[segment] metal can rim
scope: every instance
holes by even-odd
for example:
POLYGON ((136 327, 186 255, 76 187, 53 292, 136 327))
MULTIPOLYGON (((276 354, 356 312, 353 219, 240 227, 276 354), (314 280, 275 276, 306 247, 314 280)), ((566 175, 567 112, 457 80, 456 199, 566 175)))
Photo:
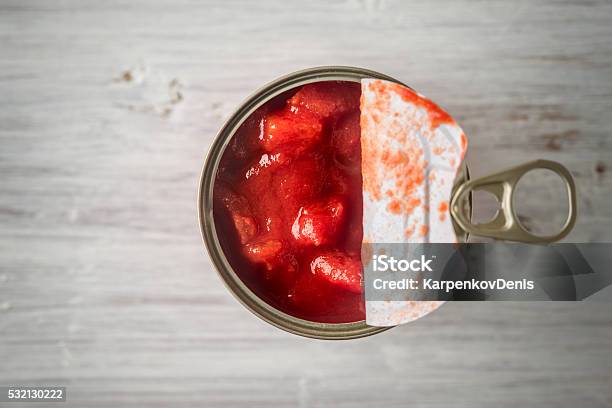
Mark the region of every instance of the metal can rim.
POLYGON ((227 145, 240 125, 256 109, 274 97, 292 88, 313 82, 338 80, 359 82, 363 78, 373 78, 391 81, 407 87, 409 86, 393 78, 375 71, 351 66, 322 66, 297 71, 281 77, 263 86, 248 97, 229 117, 215 137, 210 148, 201 173, 198 195, 198 216, 202 238, 213 263, 224 284, 240 303, 261 319, 285 331, 306 337, 321 339, 350 339, 368 336, 387 330, 392 327, 380 327, 368 326, 364 320, 350 323, 320 323, 297 318, 283 312, 270 305, 253 293, 234 271, 226 258, 217 238, 213 215, 212 195, 214 183, 220 159, 227 145))

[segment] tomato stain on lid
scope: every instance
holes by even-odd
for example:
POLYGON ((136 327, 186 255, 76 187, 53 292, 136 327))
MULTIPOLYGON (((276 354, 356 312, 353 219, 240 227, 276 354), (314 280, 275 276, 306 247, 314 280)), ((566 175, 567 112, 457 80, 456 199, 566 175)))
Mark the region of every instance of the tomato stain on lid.
MULTIPOLYGON (((363 79, 362 83, 361 110, 362 183, 364 202, 364 239, 383 248, 388 244, 406 242, 420 243, 431 242, 456 242, 454 228, 448 213, 448 206, 455 178, 467 148, 467 137, 450 115, 429 99, 398 83, 375 79, 363 79)), ((413 302, 395 301, 366 302, 366 320, 368 324, 376 326, 396 325, 419 318, 440 306, 442 302, 413 302)), ((363 258, 365 274, 369 270, 368 259, 363 258)))

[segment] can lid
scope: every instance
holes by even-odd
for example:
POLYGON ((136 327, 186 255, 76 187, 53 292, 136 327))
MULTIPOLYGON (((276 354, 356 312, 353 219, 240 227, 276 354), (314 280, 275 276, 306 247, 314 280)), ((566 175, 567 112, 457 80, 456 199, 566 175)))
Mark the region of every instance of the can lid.
MULTIPOLYGON (((364 252, 368 253, 368 243, 376 243, 377 250, 383 248, 385 243, 457 242, 449 208, 453 186, 467 148, 467 139, 463 131, 452 117, 433 102, 409 88, 398 83, 377 79, 362 79, 361 84, 361 142, 362 152, 364 252)), ((442 302, 368 302, 366 304, 366 323, 376 326, 387 326, 400 324, 417 319, 437 308, 442 302)), ((370 269, 367 264, 371 262, 372 256, 362 256, 365 274, 370 269)))

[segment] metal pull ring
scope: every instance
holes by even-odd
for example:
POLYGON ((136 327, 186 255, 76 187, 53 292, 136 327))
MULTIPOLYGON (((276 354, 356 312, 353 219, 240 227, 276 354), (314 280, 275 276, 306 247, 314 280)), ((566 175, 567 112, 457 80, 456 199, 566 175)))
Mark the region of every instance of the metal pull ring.
POLYGON ((456 189, 451 201, 451 214, 458 225, 468 233, 480 236, 504 240, 532 243, 548 243, 560 240, 570 232, 576 222, 576 191, 574 181, 569 171, 559 163, 547 160, 536 160, 481 178, 465 182, 456 189), (518 182, 525 174, 534 169, 548 169, 558 175, 563 181, 567 189, 569 209, 567 218, 560 232, 555 235, 545 236, 534 235, 525 229, 518 218, 513 205, 513 196, 518 182), (478 190, 487 191, 496 197, 500 205, 500 209, 492 221, 482 224, 473 224, 470 220, 466 211, 471 192, 478 190))

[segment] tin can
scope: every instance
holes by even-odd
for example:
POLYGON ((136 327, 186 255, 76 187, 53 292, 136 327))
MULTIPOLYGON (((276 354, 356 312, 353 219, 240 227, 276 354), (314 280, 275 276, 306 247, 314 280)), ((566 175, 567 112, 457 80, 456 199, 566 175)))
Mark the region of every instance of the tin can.
MULTIPOLYGON (((551 242, 563 238, 574 226, 576 215, 575 186, 570 173, 560 163, 538 160, 472 181, 467 166, 463 163, 456 178, 450 206, 450 210, 458 241, 466 242, 471 234, 499 239, 527 242, 551 242), (558 234, 544 237, 531 234, 520 223, 513 207, 513 193, 518 182, 525 173, 538 168, 545 168, 557 173, 564 181, 568 191, 569 213, 564 226, 558 234), (477 190, 484 190, 493 194, 499 201, 501 209, 493 220, 485 224, 472 224, 472 193, 477 190)), ((200 182, 198 200, 198 213, 202 236, 209 254, 221 278, 230 291, 245 307, 265 321, 283 330, 303 336, 321 339, 350 339, 373 335, 389 328, 368 326, 364 321, 348 323, 320 323, 297 318, 287 314, 271 306, 256 295, 248 288, 232 268, 225 255, 218 239, 213 214, 213 187, 221 158, 232 137, 244 121, 258 108, 273 98, 293 88, 310 83, 324 81, 349 81, 358 82, 367 78, 386 80, 408 87, 400 81, 386 75, 362 68, 339 66, 309 68, 284 76, 268 84, 251 95, 231 116, 218 133, 211 147, 203 168, 200 182)))

